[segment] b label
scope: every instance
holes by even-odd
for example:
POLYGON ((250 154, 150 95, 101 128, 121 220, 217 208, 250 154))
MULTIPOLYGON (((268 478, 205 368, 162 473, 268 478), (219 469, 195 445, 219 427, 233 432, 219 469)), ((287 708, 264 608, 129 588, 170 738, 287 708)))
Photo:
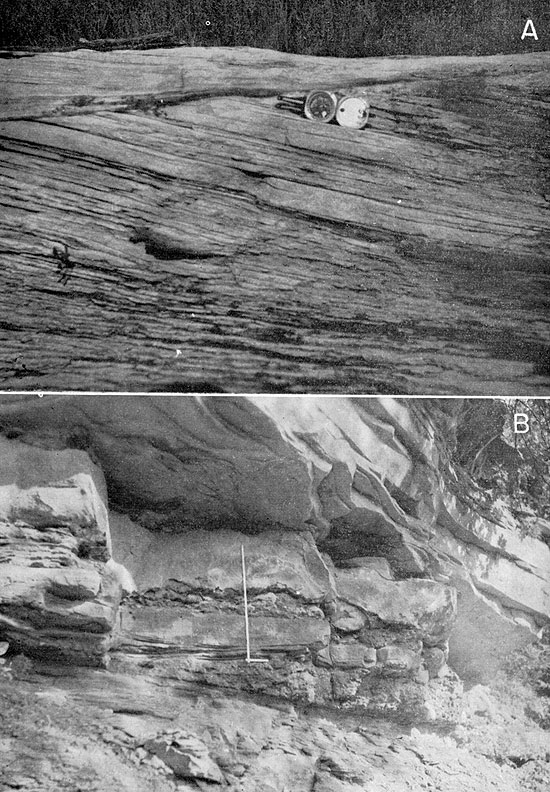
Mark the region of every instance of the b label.
POLYGON ((530 432, 529 420, 529 416, 524 413, 514 413, 514 434, 522 434, 530 432))

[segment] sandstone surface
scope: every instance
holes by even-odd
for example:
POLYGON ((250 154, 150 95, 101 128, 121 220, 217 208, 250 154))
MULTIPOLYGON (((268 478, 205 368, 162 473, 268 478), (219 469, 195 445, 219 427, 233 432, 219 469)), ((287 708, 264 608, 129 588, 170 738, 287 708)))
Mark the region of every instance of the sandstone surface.
POLYGON ((1 438, 0 449, 2 455, 0 495, 0 624, 6 638, 32 654, 95 665, 105 661, 122 591, 113 571, 106 563, 111 555, 106 489, 102 474, 85 452, 72 450, 48 450, 1 438))
MULTIPOLYGON (((136 781, 134 789, 193 790, 224 784, 235 792, 302 790, 350 792, 365 788, 401 792, 405 777, 419 790, 498 790, 493 757, 478 758, 464 771, 458 739, 445 737, 480 715, 464 701, 464 688, 491 679, 512 650, 526 646, 550 623, 547 533, 521 537, 510 511, 479 506, 453 472, 449 440, 459 431, 467 405, 460 402, 273 398, 50 396, 43 399, 0 397, 1 446, 0 501, 0 640, 7 646, 0 673, 19 679, 37 710, 58 715, 69 731, 75 727, 67 710, 81 702, 84 716, 105 725, 90 766, 98 779, 106 756, 117 779, 128 762, 149 781, 136 781), (245 558, 249 651, 247 641, 241 552, 245 558), (115 761, 109 746, 117 743, 123 751, 115 761)), ((9 785, 31 790, 21 756, 8 774, 9 785)), ((518 791, 527 776, 499 769, 498 782, 518 791)), ((50 790, 58 783, 55 767, 44 767, 50 790)), ((76 755, 66 757, 73 774, 81 771, 76 755)), ((48 739, 54 744, 61 736, 52 722, 48 739)), ((530 761, 545 763, 544 755, 534 752, 530 761)))
MULTIPOLYGON (((3 423, 12 436, 20 436, 26 455, 36 456, 18 467, 41 470, 41 455, 52 453, 65 476, 91 469, 97 491, 104 494, 93 502, 100 530, 113 543, 113 560, 130 570, 138 590, 163 588, 171 578, 184 586, 213 591, 236 590, 239 585, 239 545, 244 544, 249 564, 250 586, 253 593, 275 589, 335 610, 331 615, 346 630, 360 628, 363 616, 356 599, 335 594, 334 564, 342 581, 365 573, 350 568, 353 557, 385 558, 386 569, 397 582, 378 580, 414 596, 413 589, 442 597, 446 584, 460 592, 454 634, 450 638, 450 664, 480 678, 490 676, 501 654, 521 643, 547 621, 549 609, 548 570, 550 566, 549 545, 513 530, 513 519, 500 509, 491 518, 477 511, 442 475, 442 446, 439 439, 445 432, 460 431, 459 408, 451 403, 410 406, 392 398, 365 400, 255 397, 249 399, 134 397, 128 410, 128 400, 106 397, 6 398, 1 408, 3 423), (475 634, 476 653, 464 652, 457 635, 475 634), (104 510, 105 483, 109 493, 109 528, 104 510), (502 636, 496 650, 494 635, 502 636)), ((64 508, 81 515, 71 521, 91 525, 74 486, 68 490, 64 508), (78 499, 69 505, 69 491, 78 499)), ((54 519, 48 505, 51 480, 41 493, 41 503, 32 522, 54 519)), ((436 619, 441 605, 428 604, 429 596, 420 606, 423 621, 436 619)), ((24 508, 22 491, 27 499, 35 497, 32 487, 20 488, 19 502, 10 489, 10 508, 24 508)), ((6 487, 16 485, 17 475, 13 462, 5 467, 6 487)), ((440 625, 441 640, 447 640, 446 628, 440 625)))
POLYGON ((0 301, 1 387, 10 389, 195 392, 549 394, 547 306, 543 295, 548 292, 548 52, 530 52, 526 39, 524 53, 483 56, 349 58, 313 57, 246 47, 183 47, 145 51, 39 53, 0 59, 3 210, 0 219, 0 301), (312 122, 279 106, 277 94, 317 89, 366 92, 372 105, 368 128, 360 130, 312 122), (68 282, 61 282, 53 249, 61 253, 66 243, 72 268, 68 282))

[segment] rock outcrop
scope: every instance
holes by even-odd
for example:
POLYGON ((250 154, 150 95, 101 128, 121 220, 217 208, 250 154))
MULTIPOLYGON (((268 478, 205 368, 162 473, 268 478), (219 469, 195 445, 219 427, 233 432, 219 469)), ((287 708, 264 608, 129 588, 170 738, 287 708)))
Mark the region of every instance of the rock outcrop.
POLYGON ((2 574, 0 589, 0 630, 9 642, 36 656, 68 660, 87 665, 102 664, 108 649, 121 595, 121 588, 109 560, 111 556, 106 491, 102 475, 84 452, 73 450, 47 450, 0 438, 0 567, 2 574))
POLYGON ((0 501, 3 583, 0 595, 1 636, 35 657, 68 659, 79 664, 153 663, 160 678, 176 675, 190 683, 279 697, 311 705, 361 709, 370 715, 446 724, 458 718, 462 681, 470 684, 491 678, 505 654, 529 641, 550 619, 550 550, 543 540, 520 536, 509 513, 477 510, 453 479, 446 441, 461 424, 460 402, 410 402, 388 399, 157 397, 50 397, 44 399, 5 397, 0 406, 4 438, 0 501), (252 657, 266 662, 246 664, 241 549, 246 559, 252 657))
POLYGON ((7 389, 200 392, 548 394, 550 383, 546 293, 548 289, 548 130, 549 52, 528 52, 523 53, 476 57, 325 58, 238 47, 187 47, 150 51, 46 53, 0 59, 0 125, 3 211, 0 220, 0 344, 0 386, 7 389), (309 121, 278 106, 277 94, 317 89, 366 92, 372 105, 368 128, 360 130, 309 121), (60 273, 67 244, 67 267, 60 273))
POLYGON ((66 779, 94 778, 94 788, 166 792, 215 788, 244 792, 358 792, 363 789, 402 792, 404 777, 414 790, 541 790, 546 766, 538 734, 525 740, 521 755, 530 757, 531 774, 500 766, 503 753, 522 764, 504 738, 514 728, 508 720, 490 746, 498 761, 460 746, 468 723, 495 716, 480 684, 464 697, 463 689, 490 678, 510 651, 529 642, 549 620, 549 533, 524 538, 502 504, 483 508, 454 472, 451 450, 468 410, 462 402, 381 399, 49 396, 0 398, 0 646, 0 690, 7 724, 2 743, 16 758, 0 771, 0 785, 32 791, 35 777, 50 792, 66 779), (247 577, 248 649, 245 619, 242 559, 247 577))

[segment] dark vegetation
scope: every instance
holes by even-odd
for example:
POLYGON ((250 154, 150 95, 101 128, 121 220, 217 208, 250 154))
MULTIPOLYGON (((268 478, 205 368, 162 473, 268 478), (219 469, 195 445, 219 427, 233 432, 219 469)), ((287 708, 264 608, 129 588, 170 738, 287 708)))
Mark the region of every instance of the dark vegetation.
POLYGON ((542 50, 548 48, 547 33, 550 20, 547 0, 530 0, 526 3, 515 0, 4 0, 0 7, 0 47, 18 47, 33 46, 53 49, 78 45, 79 39, 120 38, 146 35, 163 31, 173 34, 183 46, 253 46, 303 54, 354 57, 406 54, 421 55, 488 54, 542 50), (539 40, 528 38, 520 40, 527 18, 533 19, 539 40))
POLYGON ((460 420, 453 460, 473 481, 486 500, 493 503, 498 499, 506 503, 517 520, 523 533, 548 541, 550 537, 543 529, 539 517, 550 521, 550 404, 549 400, 523 399, 487 400, 467 400, 460 420), (527 416, 529 431, 522 418, 518 419, 518 432, 514 431, 514 415, 527 416))
POLYGON ((508 414, 504 429, 504 438, 518 453, 521 461, 515 469, 508 471, 504 465, 499 470, 500 478, 499 482, 501 488, 517 501, 516 509, 526 514, 535 513, 546 519, 550 519, 550 404, 548 400, 514 399, 507 403, 508 414), (514 417, 517 413, 527 415, 529 419, 529 432, 514 433, 512 428, 514 417))

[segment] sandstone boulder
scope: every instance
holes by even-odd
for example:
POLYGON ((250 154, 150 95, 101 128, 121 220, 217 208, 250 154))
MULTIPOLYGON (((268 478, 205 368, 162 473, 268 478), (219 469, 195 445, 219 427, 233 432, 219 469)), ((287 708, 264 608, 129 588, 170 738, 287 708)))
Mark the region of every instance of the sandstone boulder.
POLYGON ((20 523, 33 527, 38 530, 63 529, 77 540, 77 549, 82 555, 104 561, 110 557, 109 534, 106 488, 102 473, 91 461, 86 453, 74 450, 50 450, 32 446, 13 440, 7 440, 0 436, 0 520, 13 525, 20 523))
POLYGON ((366 615, 356 607, 340 601, 331 616, 331 623, 336 629, 344 633, 350 633, 359 631, 366 624, 366 615))
POLYGON ((398 645, 390 645, 378 649, 376 653, 377 660, 384 668, 385 673, 399 675, 409 675, 418 669, 421 663, 420 651, 422 646, 419 644, 417 652, 413 651, 407 647, 398 645))
POLYGON ((336 644, 332 643, 330 650, 330 654, 332 662, 335 666, 346 667, 367 667, 376 665, 377 655, 376 650, 357 643, 342 643, 336 644))
POLYGON ((179 730, 158 736, 145 742, 144 749, 158 757, 180 778, 202 779, 219 784, 224 784, 224 777, 219 767, 210 756, 206 745, 196 736, 179 730))
POLYGON ((436 644, 443 640, 449 635, 456 617, 457 604, 455 592, 453 588, 434 581, 422 579, 412 579, 397 581, 385 578, 376 570, 372 571, 364 568, 337 569, 335 575, 338 597, 365 613, 376 617, 382 622, 402 629, 413 628, 425 643, 436 644))
POLYGON ((318 551, 310 534, 278 531, 267 531, 254 536, 234 531, 189 531, 184 534, 154 533, 126 519, 113 516, 111 523, 114 558, 130 571, 139 590, 164 587, 170 580, 179 581, 195 591, 242 592, 241 545, 244 545, 248 588, 250 592, 273 591, 286 591, 306 601, 319 602, 332 595, 334 585, 331 573, 318 551))
POLYGON ((25 652, 44 659, 55 658, 95 665, 103 663, 110 644, 110 634, 115 622, 121 591, 117 578, 104 563, 109 556, 110 538, 104 484, 101 473, 83 452, 54 450, 32 447, 20 442, 1 440, 3 454, 0 477, 0 562, 3 568, 3 580, 0 589, 0 632, 25 652))

